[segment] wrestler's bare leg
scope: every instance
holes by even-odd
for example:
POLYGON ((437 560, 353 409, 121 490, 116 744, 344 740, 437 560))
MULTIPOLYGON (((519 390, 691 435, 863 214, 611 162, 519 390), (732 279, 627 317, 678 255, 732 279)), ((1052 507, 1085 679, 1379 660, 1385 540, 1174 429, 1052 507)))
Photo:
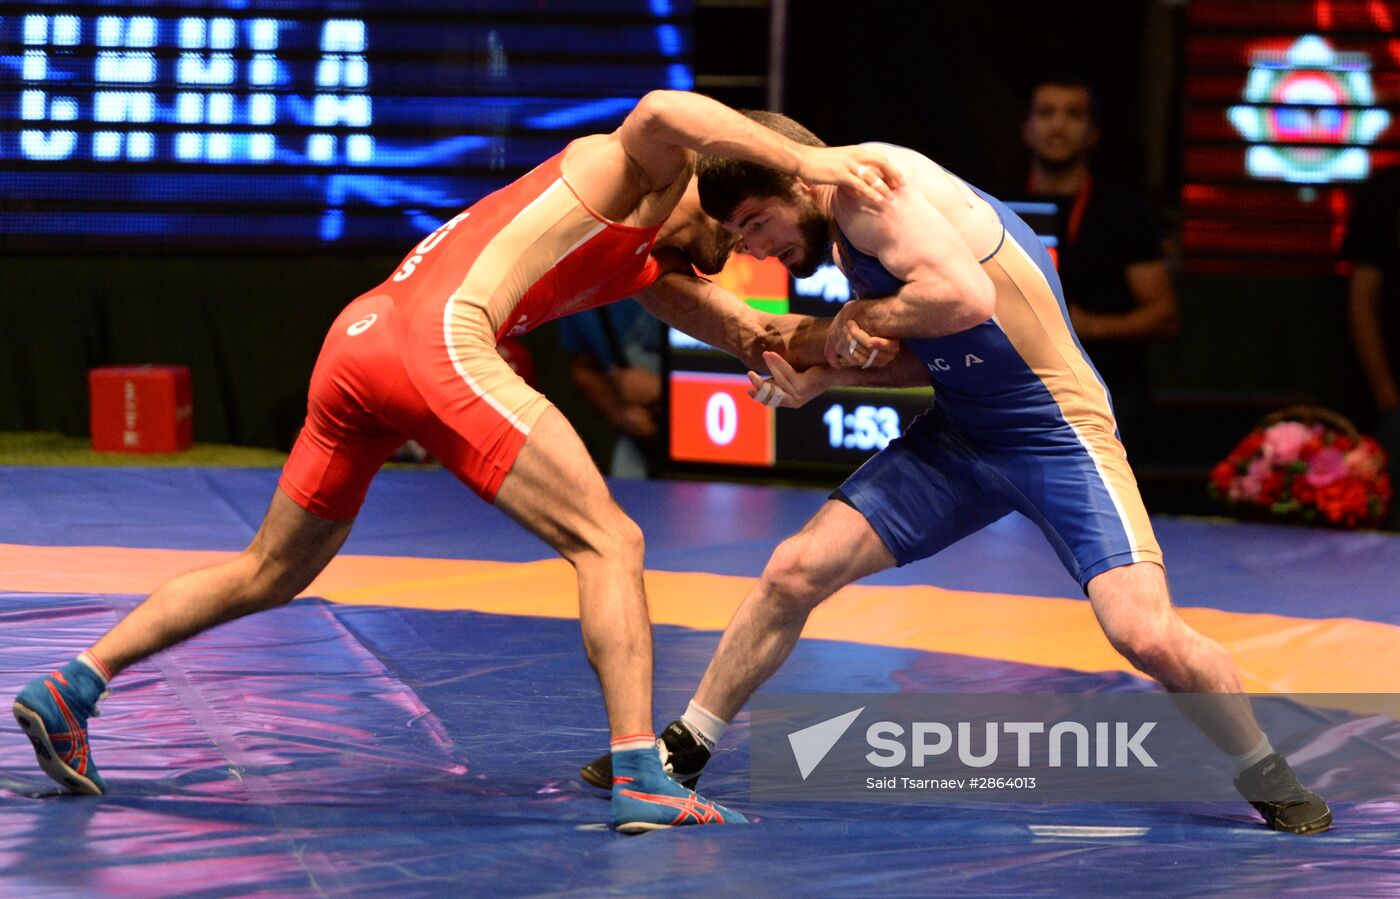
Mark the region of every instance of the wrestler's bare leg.
POLYGON ((1160 682, 1170 693, 1209 694, 1178 706, 1223 751, 1235 756, 1249 752, 1264 737, 1255 719, 1238 670, 1228 652, 1217 642, 1192 629, 1171 605, 1164 569, 1153 562, 1140 562, 1111 569, 1091 579, 1086 589, 1097 618, 1112 646, 1139 670, 1160 682))
POLYGON ((495 499, 496 505, 559 552, 577 570, 581 627, 588 657, 600 679, 613 737, 652 732, 652 643, 649 616, 643 586, 643 537, 640 529, 615 502, 580 438, 558 410, 551 407, 538 419, 495 499))
POLYGON ((841 587, 853 581, 895 565, 894 558, 864 516, 842 501, 828 501, 798 533, 782 542, 774 552, 758 581, 732 617, 695 695, 696 702, 725 721, 730 721, 762 683, 776 672, 791 653, 812 610, 841 587))
POLYGON ((289 602, 310 584, 341 548, 352 527, 354 516, 331 522, 301 508, 279 488, 259 529, 248 548, 229 562, 180 574, 166 582, 94 644, 90 652, 103 662, 113 675, 134 663, 222 623, 289 602))

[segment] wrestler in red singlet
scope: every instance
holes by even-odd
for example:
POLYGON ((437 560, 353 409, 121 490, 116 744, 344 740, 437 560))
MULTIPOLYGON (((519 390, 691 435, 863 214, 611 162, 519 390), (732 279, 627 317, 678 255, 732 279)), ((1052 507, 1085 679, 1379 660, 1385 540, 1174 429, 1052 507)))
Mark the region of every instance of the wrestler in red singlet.
POLYGON ((643 229, 611 222, 587 207, 563 177, 561 163, 567 148, 520 179, 479 201, 423 239, 384 283, 349 304, 329 330, 311 380, 307 420, 281 476, 280 487, 299 504, 318 516, 335 520, 357 513, 372 478, 393 450, 407 439, 416 440, 487 501, 492 501, 530 431, 550 402, 515 374, 495 350, 498 338, 523 333, 554 318, 619 300, 654 282, 661 272, 649 251, 661 224, 643 229))
POLYGON ((611 820, 621 832, 637 832, 683 824, 738 823, 744 816, 698 797, 664 771, 653 733, 651 632, 643 579, 644 535, 613 499, 577 434, 497 353, 497 338, 636 293, 673 268, 678 277, 654 285, 651 309, 667 321, 747 359, 802 338, 814 365, 826 336, 808 318, 762 314, 731 294, 684 274, 686 264, 717 272, 734 242, 700 208, 692 174, 701 151, 762 163, 880 199, 898 187, 898 173, 882 155, 859 148, 810 148, 788 142, 713 100, 684 92, 653 91, 643 98, 614 132, 582 138, 518 181, 479 202, 423 239, 386 282, 348 305, 330 329, 311 380, 307 419, 264 518, 247 549, 234 558, 172 577, 61 672, 31 681, 15 700, 14 712, 46 774, 69 790, 99 796, 107 790, 88 749, 87 724, 110 679, 137 662, 226 621, 285 604, 305 590, 342 547, 372 478, 393 448, 409 437, 421 443, 470 487, 559 552, 577 571, 580 633, 607 707, 612 779, 611 820), (627 221, 658 223, 644 228, 610 222, 595 209, 627 221), (659 239, 673 257, 659 262, 650 251, 659 239), (570 174, 588 181, 569 185, 563 176, 566 155, 570 174), (585 205, 574 188, 583 188, 594 207, 585 205))

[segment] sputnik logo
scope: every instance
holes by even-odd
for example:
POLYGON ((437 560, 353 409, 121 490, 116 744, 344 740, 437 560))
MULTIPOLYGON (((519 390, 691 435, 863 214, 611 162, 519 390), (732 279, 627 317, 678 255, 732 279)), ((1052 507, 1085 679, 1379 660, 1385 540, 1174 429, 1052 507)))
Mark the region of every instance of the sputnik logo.
POLYGON ((859 716, 865 707, 861 707, 844 714, 818 723, 789 734, 788 739, 802 779, 805 781, 811 773, 821 762, 859 716))
POLYGON ((1250 55, 1251 67, 1243 97, 1249 105, 1235 105, 1228 110, 1229 121, 1250 144, 1245 163, 1252 177, 1298 183, 1327 183, 1340 180, 1364 180, 1370 173, 1368 146, 1376 141, 1391 122, 1388 111, 1369 107, 1375 103, 1370 56, 1363 52, 1338 52, 1320 35, 1304 35, 1286 49, 1255 49, 1250 55))

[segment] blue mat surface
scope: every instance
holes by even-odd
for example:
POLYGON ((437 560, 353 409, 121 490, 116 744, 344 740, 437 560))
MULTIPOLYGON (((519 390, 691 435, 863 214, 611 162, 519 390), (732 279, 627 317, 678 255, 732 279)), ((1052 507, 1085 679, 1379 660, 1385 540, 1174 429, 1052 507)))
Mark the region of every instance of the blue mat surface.
MULTIPOLYGON (((125 673, 92 730, 94 754, 113 790, 103 799, 60 796, 34 765, 28 745, 10 724, 0 742, 0 894, 20 896, 342 896, 735 894, 765 895, 1400 894, 1400 803, 1343 804, 1331 833, 1302 839, 1268 832, 1245 804, 931 804, 749 803, 746 713, 731 726, 703 783, 706 793, 756 816, 752 827, 685 829, 627 838, 606 831, 607 799, 578 780, 577 766, 604 748, 608 733, 575 620, 340 604, 310 599, 214 630, 125 673)), ((0 472, 0 543, 234 549, 244 546, 273 488, 274 472, 7 470, 0 472)), ((1231 610, 1399 622, 1395 584, 1400 548, 1395 538, 1183 521, 1158 522, 1180 599, 1231 610)), ((720 485, 617 484, 619 499, 648 531, 650 568, 756 575, 774 545, 821 504, 823 493, 720 485)), ((1127 674, 1080 672, 961 655, 826 641, 804 641, 767 689, 780 692, 1139 692, 1152 686, 1127 674)), ((525 561, 551 557, 548 550, 438 473, 388 472, 379 478, 347 552, 525 561)), ((0 592, 0 690, 9 692, 91 643, 140 597, 0 592)), ((1009 518, 939 558, 878 580, 1037 595, 1076 595, 1037 531, 1009 518)), ((656 708, 663 721, 683 708, 719 637, 715 632, 657 628, 656 708)), ((1310 780, 1329 777, 1326 758, 1299 767, 1310 780)), ((1400 760, 1396 733, 1375 738, 1400 760)))
MULTIPOLYGON (((573 621, 338 605, 306 600, 215 631, 128 672, 94 729, 93 749, 112 788, 103 800, 61 796, 33 769, 27 745, 14 734, 0 748, 0 881, 13 895, 331 895, 534 894, 901 893, 1061 895, 1127 884, 1150 895, 1328 891, 1378 895, 1400 888, 1400 807, 1383 804, 1341 807, 1331 833, 1303 840, 1267 832, 1244 804, 931 805, 767 803, 749 828, 667 832, 631 839, 606 832, 607 798, 578 781, 575 767, 606 745, 602 711, 573 621), (72 853, 55 859, 55 834, 63 834, 72 853)), ((1058 691, 1143 690, 1147 685, 1128 675, 1096 675, 957 656, 808 640, 768 688, 789 692, 1058 691)), ((95 638, 134 597, 0 596, 0 640, 5 649, 0 688, 12 691, 53 656, 52 642, 33 640, 40 600, 67 640, 95 638)), ((658 632, 657 702, 661 709, 681 709, 717 638, 714 634, 662 627, 658 632)), ((747 718, 738 719, 704 779, 709 794, 745 807, 747 718)))

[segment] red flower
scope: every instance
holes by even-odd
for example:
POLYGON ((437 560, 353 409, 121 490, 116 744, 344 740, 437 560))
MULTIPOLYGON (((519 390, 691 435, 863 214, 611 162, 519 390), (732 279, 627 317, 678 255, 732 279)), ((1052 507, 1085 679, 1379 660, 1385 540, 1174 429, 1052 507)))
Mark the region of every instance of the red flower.
POLYGON ((1262 450, 1264 443, 1264 435, 1262 431, 1257 429, 1246 436, 1229 455, 1226 459, 1237 463, 1247 461, 1262 450))
POLYGON ((1282 495, 1286 475, 1284 471, 1275 468, 1265 476, 1260 489, 1259 501, 1261 505, 1271 506, 1278 502, 1282 495))
POLYGON ((1235 478, 1236 472, 1235 465, 1228 460, 1218 463, 1212 470, 1210 476, 1211 483, 1222 496, 1227 495, 1231 484, 1235 478))
POLYGON ((1317 490, 1316 502, 1319 509, 1328 520, 1334 523, 1354 526, 1367 516, 1369 509, 1369 494, 1364 484, 1356 478, 1346 477, 1317 490))

